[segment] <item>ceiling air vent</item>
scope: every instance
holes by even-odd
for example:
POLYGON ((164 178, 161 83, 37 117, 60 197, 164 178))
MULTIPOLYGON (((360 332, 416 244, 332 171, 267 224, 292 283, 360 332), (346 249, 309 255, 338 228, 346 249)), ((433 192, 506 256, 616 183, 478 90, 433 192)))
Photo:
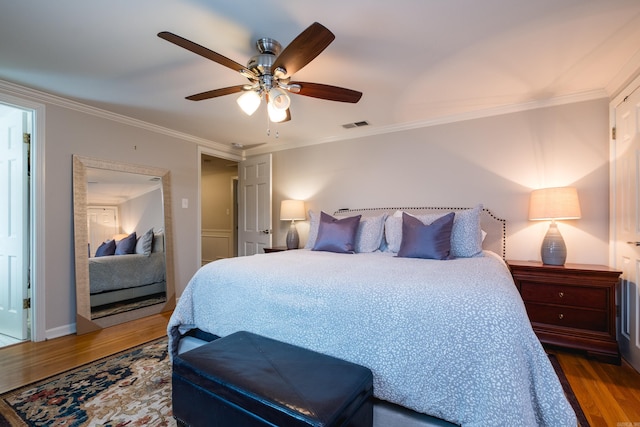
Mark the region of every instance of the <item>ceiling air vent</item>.
POLYGON ((367 121, 360 121, 351 123, 346 124, 342 124, 343 128, 348 129, 366 126, 370 125, 369 124, 367 121))

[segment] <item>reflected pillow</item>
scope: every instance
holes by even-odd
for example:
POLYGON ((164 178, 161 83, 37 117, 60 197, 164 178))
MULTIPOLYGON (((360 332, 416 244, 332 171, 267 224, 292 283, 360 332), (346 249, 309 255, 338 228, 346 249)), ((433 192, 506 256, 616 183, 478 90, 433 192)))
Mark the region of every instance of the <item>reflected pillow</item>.
POLYGON ((116 244, 115 255, 133 254, 135 250, 136 244, 136 233, 134 232, 129 235, 121 240, 116 244))
POLYGON ((425 225, 421 220, 403 212, 402 221, 402 241, 397 256, 400 257, 419 258, 443 260, 451 258, 451 237, 455 213, 452 212, 435 220, 431 224, 425 225))
POLYGON ((152 251, 154 233, 152 229, 148 230, 144 235, 139 238, 136 244, 135 249, 135 254, 142 254, 149 257, 152 251))
POLYGON ((326 251, 340 253, 355 253, 355 242, 361 215, 339 219, 333 217, 321 211, 317 237, 312 250, 317 251, 326 251))
POLYGON ((110 241, 103 242, 97 249, 94 257, 109 256, 114 255, 115 253, 116 245, 115 240, 108 240, 110 241))
POLYGON ((152 253, 160 252, 164 252, 165 249, 164 244, 164 233, 162 232, 157 232, 159 233, 154 233, 153 242, 153 246, 152 253))

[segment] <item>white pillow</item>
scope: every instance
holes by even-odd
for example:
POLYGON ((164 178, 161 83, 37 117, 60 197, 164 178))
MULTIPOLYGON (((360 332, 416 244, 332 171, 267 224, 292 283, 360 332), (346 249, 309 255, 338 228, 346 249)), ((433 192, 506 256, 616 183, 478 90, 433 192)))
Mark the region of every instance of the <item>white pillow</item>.
POLYGON ((356 236, 356 253, 364 253, 373 252, 379 250, 384 236, 384 226, 387 215, 382 213, 381 215, 366 217, 365 216, 361 217, 360 222, 356 236))
MULTIPOLYGON (((480 213, 483 208, 483 204, 479 204, 473 208, 460 211, 455 211, 454 221, 451 238, 451 255, 455 258, 461 258, 479 256, 482 252, 482 242, 483 238, 480 223, 480 213)), ((399 251, 402 240, 402 211, 397 211, 394 215, 387 218, 385 222, 385 237, 388 251, 396 253, 399 251)), ((449 213, 437 214, 411 215, 421 220, 426 225, 430 224, 435 220, 449 213)))
POLYGON ((320 215, 310 210, 309 209, 309 213, 310 223, 309 232, 307 241, 305 245, 305 249, 312 249, 314 246, 316 241, 319 227, 319 223, 320 215))

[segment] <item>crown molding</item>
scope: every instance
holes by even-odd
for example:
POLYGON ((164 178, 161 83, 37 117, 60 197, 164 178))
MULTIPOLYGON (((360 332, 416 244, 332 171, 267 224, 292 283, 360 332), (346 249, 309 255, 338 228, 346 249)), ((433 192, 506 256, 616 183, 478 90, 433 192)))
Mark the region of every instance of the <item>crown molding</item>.
POLYGON ((61 97, 5 81, 0 80, 0 91, 18 97, 55 105, 162 134, 209 148, 222 157, 228 157, 239 160, 247 155, 261 154, 287 150, 321 144, 405 131, 422 128, 513 113, 536 109, 570 104, 604 98, 609 98, 609 93, 604 89, 600 89, 546 99, 495 107, 424 120, 379 127, 355 128, 344 134, 283 144, 276 147, 265 146, 253 149, 245 150, 235 149, 224 144, 208 140, 136 119, 104 110, 61 97))
POLYGON ((65 98, 16 84, 8 81, 0 80, 0 91, 17 98, 25 98, 33 101, 50 104, 102 118, 131 126, 140 128, 210 148, 218 153, 239 158, 241 151, 228 146, 224 144, 208 140, 143 121, 88 105, 65 98))
POLYGON ((598 89, 574 94, 539 100, 501 106, 478 110, 430 119, 380 127, 373 127, 355 128, 349 131, 348 135, 344 134, 315 140, 299 141, 280 145, 276 148, 271 149, 267 146, 244 152, 250 155, 281 151, 326 143, 356 139, 364 137, 393 133, 453 123, 496 116, 543 108, 558 106, 610 97, 605 89, 598 89))

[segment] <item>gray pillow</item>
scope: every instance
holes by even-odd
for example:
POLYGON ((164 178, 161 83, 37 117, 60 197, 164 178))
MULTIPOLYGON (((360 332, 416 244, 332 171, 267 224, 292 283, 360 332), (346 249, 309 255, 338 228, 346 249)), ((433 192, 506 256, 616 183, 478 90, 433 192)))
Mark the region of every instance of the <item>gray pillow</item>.
POLYGON ((149 257, 152 251, 154 234, 153 229, 148 230, 144 235, 139 238, 136 244, 135 251, 136 254, 142 254, 149 257))
POLYGON ((341 219, 337 219, 321 211, 317 238, 312 250, 317 251, 326 251, 340 253, 355 253, 355 240, 361 215, 354 216, 341 219))
POLYGON ((437 219, 428 225, 423 224, 419 219, 407 214, 403 212, 402 237, 402 241, 397 255, 398 257, 421 258, 443 260, 451 258, 451 236, 455 214, 452 212, 437 219))

